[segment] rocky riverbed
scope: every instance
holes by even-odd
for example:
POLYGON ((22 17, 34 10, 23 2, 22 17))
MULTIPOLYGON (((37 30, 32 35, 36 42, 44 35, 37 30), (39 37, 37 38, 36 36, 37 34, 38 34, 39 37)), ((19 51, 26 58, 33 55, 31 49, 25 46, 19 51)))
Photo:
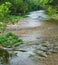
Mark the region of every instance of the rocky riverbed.
POLYGON ((24 18, 20 20, 17 24, 13 25, 12 24, 7 26, 6 32, 11 31, 17 35, 22 39, 23 39, 23 40, 25 44, 22 45, 17 47, 14 47, 14 49, 12 48, 13 49, 7 48, 3 48, 8 51, 8 53, 2 50, 0 51, 3 53, 0 53, 1 55, 0 54, 1 59, 0 61, 0 65, 57 65, 58 63, 58 21, 51 19, 53 20, 48 20, 48 16, 44 13, 46 12, 42 10, 39 11, 35 11, 30 13, 27 18, 24 18), (2 59, 6 58, 3 56, 8 55, 6 59, 4 60, 2 59))

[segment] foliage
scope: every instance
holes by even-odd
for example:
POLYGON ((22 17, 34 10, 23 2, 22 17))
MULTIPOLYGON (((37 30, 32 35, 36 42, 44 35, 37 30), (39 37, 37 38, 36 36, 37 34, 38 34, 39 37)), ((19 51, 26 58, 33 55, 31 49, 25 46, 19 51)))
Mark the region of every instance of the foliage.
POLYGON ((56 12, 56 8, 51 7, 53 6, 48 6, 47 10, 49 13, 49 15, 54 15, 56 12))
POLYGON ((57 4, 58 4, 57 2, 57 0, 39 0, 39 5, 49 12, 48 13, 49 15, 53 15, 57 13, 57 9, 56 6, 58 6, 57 4), (56 3, 57 3, 57 4, 56 3))
POLYGON ((9 8, 11 7, 11 3, 9 2, 5 2, 4 4, 0 5, 0 20, 1 20, 8 16, 10 12, 9 8))
POLYGON ((19 12, 23 14, 24 13, 28 11, 28 4, 23 0, 15 0, 14 2, 16 9, 15 9, 17 13, 19 12))
POLYGON ((5 1, 1 1, 1 3, 10 2, 12 5, 11 9, 10 7, 11 13, 12 15, 16 15, 21 14, 19 15, 23 14, 28 11, 28 4, 23 0, 3 0, 5 1))
MULTIPOLYGON (((29 12, 30 11, 38 10, 38 9, 44 9, 49 12, 48 13, 49 15, 54 15, 56 12, 58 12, 58 0, 2 0, 0 2, 1 5, 0 6, 2 5, 3 6, 3 10, 5 6, 4 5, 8 6, 9 3, 11 3, 10 7, 7 7, 6 10, 4 11, 4 13, 5 13, 5 11, 8 12, 9 12, 1 16, 5 16, 6 15, 7 16, 8 13, 10 13, 11 15, 23 15, 29 12), (6 1, 8 4, 4 4, 6 1), (8 9, 8 10, 7 9, 8 9), (7 11, 6 11, 7 10, 7 11), (11 12, 10 12, 11 11, 11 12)), ((1 8, 0 8, 1 9, 1 8)))
POLYGON ((6 23, 4 23, 0 22, 0 34, 2 31, 3 33, 6 28, 6 23))
POLYGON ((9 13, 12 11, 9 10, 11 6, 11 3, 10 2, 6 2, 0 5, 0 32, 4 31, 6 28, 7 22, 8 24, 7 17, 9 20, 8 16, 9 18, 9 13))
POLYGON ((38 5, 37 5, 38 1, 37 0, 3 0, 3 1, 0 1, 1 3, 10 2, 12 5, 10 9, 11 10, 11 13, 12 15, 23 15, 28 12, 33 10, 36 10, 38 8, 38 5), (35 2, 35 1, 37 1, 35 2), (36 2, 37 2, 37 3, 36 2))
POLYGON ((13 23, 13 25, 16 21, 17 23, 20 17, 18 16, 14 16, 10 15, 11 11, 10 9, 12 5, 10 2, 6 2, 0 5, 0 33, 4 32, 8 23, 13 23))
POLYGON ((21 40, 17 35, 16 35, 10 32, 7 33, 7 34, 3 36, 2 34, 0 37, 0 44, 5 47, 11 47, 16 46, 22 44, 23 44, 22 38, 21 40))
POLYGON ((11 10, 11 14, 17 15, 21 15, 33 10, 37 10, 42 7, 42 8, 46 9, 49 13, 50 15, 54 14, 56 10, 57 12, 58 8, 57 10, 58 6, 57 8, 58 4, 58 0, 2 0, 4 1, 1 0, 0 3, 1 4, 5 3, 6 2, 10 2, 12 5, 10 9, 11 10), (51 12, 50 13, 50 11, 51 11, 51 12), (52 13, 53 14, 51 14, 51 13, 52 13))

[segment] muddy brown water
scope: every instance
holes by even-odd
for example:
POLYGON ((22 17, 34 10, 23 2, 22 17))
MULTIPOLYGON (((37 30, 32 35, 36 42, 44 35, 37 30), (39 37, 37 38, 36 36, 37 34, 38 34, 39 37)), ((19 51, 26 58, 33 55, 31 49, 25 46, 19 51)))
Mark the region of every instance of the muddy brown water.
POLYGON ((21 38, 22 38, 25 43, 25 44, 22 45, 17 47, 17 49, 16 47, 14 52, 14 50, 12 50, 8 53, 4 51, 5 52, 0 53, 1 54, 0 58, 1 56, 0 65, 58 65, 58 54, 52 54, 47 57, 48 58, 42 59, 43 60, 38 59, 38 55, 36 58, 36 56, 32 58, 28 56, 30 56, 32 54, 33 55, 34 54, 33 51, 35 48, 36 47, 40 44, 44 42, 49 42, 47 43, 57 45, 57 49, 58 47, 58 21, 52 20, 48 20, 48 16, 45 14, 43 10, 39 10, 41 11, 36 11, 32 12, 28 15, 29 17, 21 19, 17 24, 13 25, 12 24, 7 26, 7 30, 5 31, 11 31, 17 35, 21 38), (6 62, 2 62, 5 60, 2 60, 6 57, 4 57, 6 54, 7 58, 8 59, 4 59, 9 61, 6 62), (28 52, 22 52, 18 51, 15 50, 26 50, 28 52))

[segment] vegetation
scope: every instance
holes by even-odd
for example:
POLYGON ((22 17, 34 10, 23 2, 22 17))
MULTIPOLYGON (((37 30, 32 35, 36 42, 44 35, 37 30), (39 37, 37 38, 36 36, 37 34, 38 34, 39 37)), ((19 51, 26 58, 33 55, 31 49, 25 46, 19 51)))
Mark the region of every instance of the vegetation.
MULTIPOLYGON (((39 10, 39 9, 43 9, 47 11, 49 15, 54 17, 55 19, 58 18, 58 3, 57 0, 0 0, 0 32, 4 32, 8 23, 8 24, 11 23, 14 24, 14 23, 18 22, 19 19, 22 17, 23 14, 23 18, 26 13, 30 12, 30 11, 39 10), (56 14, 57 14, 57 15, 56 14), (57 16, 57 17, 56 17, 57 16)), ((10 45, 15 44, 15 42, 10 42, 9 40, 10 40, 10 38, 11 36, 9 36, 9 38, 7 37, 7 35, 3 36, 0 37, 0 41, 1 41, 1 43, 3 46, 7 45, 6 46, 9 46, 9 43, 10 45), (5 42, 4 41, 5 41, 5 42)), ((16 36, 12 36, 12 40, 11 41, 16 41, 13 39, 13 37, 15 37, 18 42, 18 38, 16 36)))
POLYGON ((9 2, 5 2, 5 3, 0 5, 0 32, 4 31, 8 22, 9 22, 9 15, 11 11, 9 10, 11 6, 11 3, 9 2))
POLYGON ((19 16, 11 15, 11 10, 9 9, 13 6, 12 5, 10 2, 6 2, 0 5, 0 33, 5 31, 7 24, 12 23, 13 24, 17 22, 18 22, 19 19, 25 17, 23 16, 19 16))
POLYGON ((41 6, 46 10, 47 10, 49 15, 53 15, 57 13, 57 11, 58 7, 57 9, 58 4, 57 0, 40 0, 39 3, 40 7, 41 6))
POLYGON ((4 21, 5 17, 7 17, 8 18, 11 11, 9 10, 11 6, 11 3, 10 2, 6 2, 0 5, 0 21, 4 21))
MULTIPOLYGON (((4 0, 2 1, 2 0, 0 1, 0 6, 2 6, 5 7, 3 9, 6 8, 5 10, 7 15, 8 13, 12 15, 23 15, 26 14, 27 12, 29 12, 29 11, 34 11, 34 10, 43 9, 47 10, 49 12, 49 15, 53 15, 53 14, 58 12, 58 3, 57 0, 15 0, 13 1, 13 0, 4 0), (8 8, 7 6, 9 6, 8 8), (4 3, 5 3, 5 4, 4 3), (5 6, 4 5, 5 5, 5 6), (8 9, 8 10, 7 9, 8 9), (6 10, 7 10, 7 11, 6 10)), ((2 9, 0 8, 0 9, 2 9)), ((5 13, 5 12, 4 13, 5 13)))
POLYGON ((7 33, 7 34, 3 36, 4 35, 0 36, 0 44, 5 47, 11 47, 16 46, 22 44, 23 44, 22 38, 21 40, 18 36, 17 36, 14 34, 10 32, 7 33))

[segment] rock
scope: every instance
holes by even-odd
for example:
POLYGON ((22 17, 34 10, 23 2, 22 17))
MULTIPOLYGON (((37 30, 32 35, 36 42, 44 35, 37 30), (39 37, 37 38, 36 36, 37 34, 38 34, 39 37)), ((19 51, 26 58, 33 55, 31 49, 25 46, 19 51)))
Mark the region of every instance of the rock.
POLYGON ((41 57, 47 57, 47 54, 45 53, 37 53, 35 54, 41 57))
POLYGON ((43 43, 42 44, 43 47, 47 47, 51 45, 48 43, 50 42, 46 41, 43 43))

